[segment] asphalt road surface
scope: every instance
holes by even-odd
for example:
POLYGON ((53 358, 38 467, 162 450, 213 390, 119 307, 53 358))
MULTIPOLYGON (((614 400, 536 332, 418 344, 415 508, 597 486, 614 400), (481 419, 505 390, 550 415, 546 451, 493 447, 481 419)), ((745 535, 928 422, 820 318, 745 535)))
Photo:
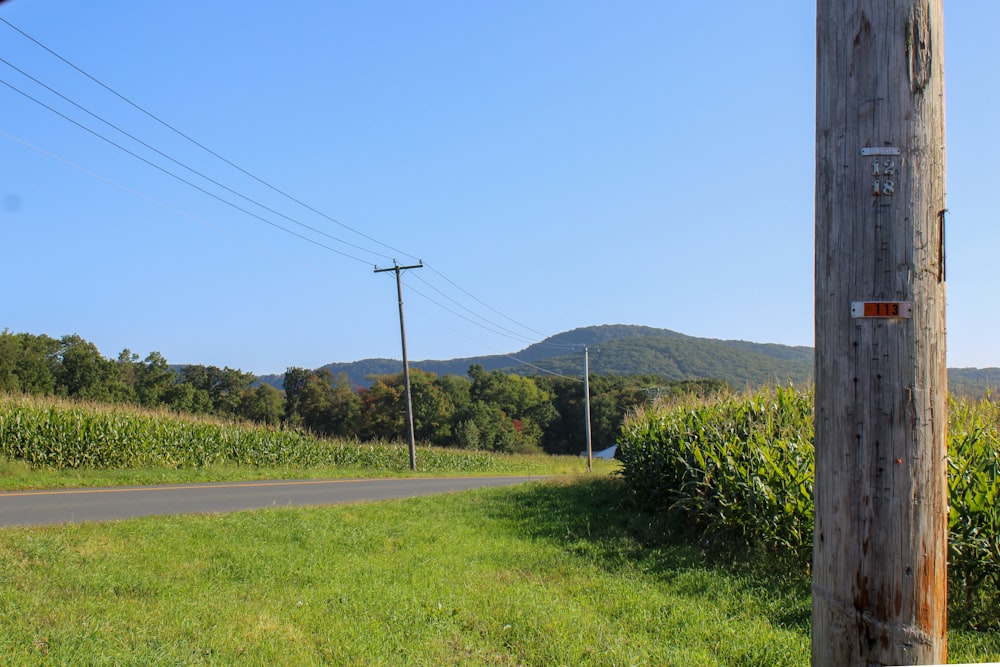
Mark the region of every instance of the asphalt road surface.
POLYGON ((131 487, 22 491, 0 493, 0 526, 44 525, 114 520, 153 515, 220 513, 270 507, 317 506, 382 500, 459 491, 482 487, 511 485, 541 479, 541 477, 510 477, 412 478, 355 480, 305 480, 255 481, 131 487))

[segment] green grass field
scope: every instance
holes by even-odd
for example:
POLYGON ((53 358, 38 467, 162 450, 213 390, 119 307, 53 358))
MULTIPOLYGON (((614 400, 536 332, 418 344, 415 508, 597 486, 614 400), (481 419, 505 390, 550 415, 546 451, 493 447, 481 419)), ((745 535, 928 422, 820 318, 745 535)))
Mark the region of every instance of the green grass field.
MULTIPOLYGON (((734 564, 714 559, 691 544, 667 538, 653 518, 628 508, 619 480, 597 476, 415 499, 316 509, 278 509, 213 516, 136 519, 114 523, 0 530, 0 651, 6 665, 105 665, 132 664, 217 665, 808 665, 810 608, 808 574, 766 559, 734 564)), ((1000 659, 1000 637, 957 632, 951 639, 952 661, 1000 659)))
MULTIPOLYGON (((579 457, 534 455, 490 455, 498 462, 484 470, 464 470, 461 466, 422 470, 419 465, 424 449, 418 452, 418 472, 412 473, 406 465, 377 467, 351 466, 272 466, 258 467, 221 464, 191 468, 173 468, 73 469, 33 468, 23 462, 0 457, 0 492, 31 489, 68 488, 238 481, 272 479, 325 479, 492 475, 536 475, 573 476, 586 473, 587 460, 579 457)), ((620 467, 619 462, 594 459, 592 472, 596 475, 610 475, 620 467)), ((404 461, 407 455, 404 451, 401 456, 404 461)), ((454 452, 457 457, 463 452, 454 452)))
MULTIPOLYGON (((553 476, 550 482, 414 499, 314 509, 275 509, 215 516, 160 517, 96 524, 0 529, 0 665, 805 665, 809 663, 810 579, 807 567, 765 548, 754 554, 707 552, 704 541, 667 529, 669 518, 640 511, 616 475, 619 462, 596 461, 593 475, 583 475, 587 463, 579 457, 513 456, 421 447, 418 452, 419 475, 524 474, 553 476)), ((405 447, 393 444, 319 441, 300 434, 97 406, 0 397, 0 490, 282 478, 411 476, 405 447)), ((951 662, 1000 661, 1000 631, 974 631, 959 620, 950 636, 951 662)), ((970 591, 952 590, 954 600, 970 591)))
POLYGON ((0 535, 2 574, 0 652, 17 664, 254 664, 417 665, 482 664, 510 665, 713 664, 800 664, 805 651, 807 610, 800 597, 790 610, 775 596, 766 597, 745 582, 697 566, 694 554, 672 549, 649 552, 605 523, 622 523, 605 505, 610 500, 604 484, 547 485, 327 509, 248 512, 219 517, 188 517, 28 530, 5 530, 0 535))

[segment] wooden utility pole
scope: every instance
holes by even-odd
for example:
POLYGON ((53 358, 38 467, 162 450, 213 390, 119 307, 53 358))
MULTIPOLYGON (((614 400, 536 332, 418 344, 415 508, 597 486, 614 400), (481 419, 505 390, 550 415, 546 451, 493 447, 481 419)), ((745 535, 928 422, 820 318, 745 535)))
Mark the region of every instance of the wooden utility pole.
POLYGON ((404 270, 422 268, 422 260, 418 265, 400 266, 394 261, 394 266, 390 268, 380 269, 376 266, 375 273, 394 271, 396 276, 400 327, 401 333, 403 371, 404 377, 406 411, 410 465, 411 472, 416 470, 416 457, 415 436, 410 377, 408 364, 401 278, 401 272, 404 270))
POLYGON ((590 399, 589 376, 589 350, 585 345, 585 366, 584 389, 585 399, 584 403, 585 411, 585 436, 587 448, 587 455, 588 459, 587 468, 588 473, 592 473, 593 465, 592 434, 591 425, 591 410, 590 399))
POLYGON ((814 666, 931 664, 946 662, 946 570, 947 542, 945 296, 944 273, 945 166, 943 36, 943 0, 817 0, 817 98, 815 219, 816 457, 812 656, 814 666))

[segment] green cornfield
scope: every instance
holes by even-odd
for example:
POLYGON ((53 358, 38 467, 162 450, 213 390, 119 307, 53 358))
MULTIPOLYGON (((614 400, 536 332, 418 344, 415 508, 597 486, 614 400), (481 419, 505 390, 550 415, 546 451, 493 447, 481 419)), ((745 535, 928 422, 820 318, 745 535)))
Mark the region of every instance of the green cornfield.
MULTIPOLYGON (((666 513, 707 543, 719 546, 779 550, 808 565, 812 542, 814 465, 813 446, 813 392, 779 388, 742 395, 732 394, 711 402, 686 400, 632 414, 624 426, 619 454, 623 464, 622 473, 635 500, 644 508, 666 513)), ((953 591, 964 593, 963 612, 970 609, 991 610, 986 615, 995 625, 1000 601, 1000 475, 1000 406, 988 395, 980 399, 949 399, 948 471, 949 477, 949 578, 953 591)))
POLYGON ((695 530, 707 541, 723 544, 778 546, 805 557, 812 541, 813 437, 813 395, 783 388, 744 395, 731 394, 712 401, 689 399, 640 411, 625 422, 619 454, 623 464, 622 473, 638 503, 646 509, 675 514, 686 528, 695 530))
MULTIPOLYGON (((949 407, 949 456, 948 465, 949 487, 949 579, 960 584, 965 592, 965 608, 973 608, 982 601, 983 596, 997 596, 1000 589, 1000 466, 1000 406, 988 395, 980 400, 951 400, 949 407)), ((995 613, 994 624, 1000 625, 1000 613, 995 613)))
MULTIPOLYGON (((0 456, 24 462, 32 466, 57 469, 182 468, 201 468, 216 465, 230 465, 250 467, 335 467, 393 471, 409 470, 409 452, 405 445, 321 439, 297 431, 263 427, 253 424, 194 418, 165 411, 142 411, 130 406, 115 406, 0 394, 0 456)), ((480 452, 421 447, 419 465, 425 471, 444 470, 463 473, 503 473, 508 471, 504 458, 480 452)))

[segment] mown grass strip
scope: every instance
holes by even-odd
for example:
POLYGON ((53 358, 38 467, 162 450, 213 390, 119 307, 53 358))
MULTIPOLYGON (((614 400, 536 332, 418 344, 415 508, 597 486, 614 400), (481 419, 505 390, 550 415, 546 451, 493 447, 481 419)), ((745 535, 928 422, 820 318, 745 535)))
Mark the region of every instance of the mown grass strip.
MULTIPOLYGON (((592 479, 567 483, 543 483, 410 500, 311 510, 277 509, 215 517, 159 518, 52 528, 0 530, 0 651, 7 664, 344 665, 808 665, 810 609, 808 575, 775 561, 717 562, 697 547, 664 534, 657 518, 631 509, 617 479, 592 479)), ((951 660, 971 661, 1000 658, 1000 636, 962 633, 952 635, 951 660)))
POLYGON ((632 539, 614 538, 600 525, 609 520, 606 489, 592 485, 586 493, 572 487, 533 485, 504 493, 483 492, 325 510, 272 510, 214 518, 144 520, 46 530, 0 532, 4 580, 0 650, 15 664, 51 663, 130 664, 546 665, 671 664, 801 664, 808 632, 782 627, 769 617, 774 605, 738 579, 693 566, 696 559, 682 549, 659 551, 660 559, 640 556, 632 539))

